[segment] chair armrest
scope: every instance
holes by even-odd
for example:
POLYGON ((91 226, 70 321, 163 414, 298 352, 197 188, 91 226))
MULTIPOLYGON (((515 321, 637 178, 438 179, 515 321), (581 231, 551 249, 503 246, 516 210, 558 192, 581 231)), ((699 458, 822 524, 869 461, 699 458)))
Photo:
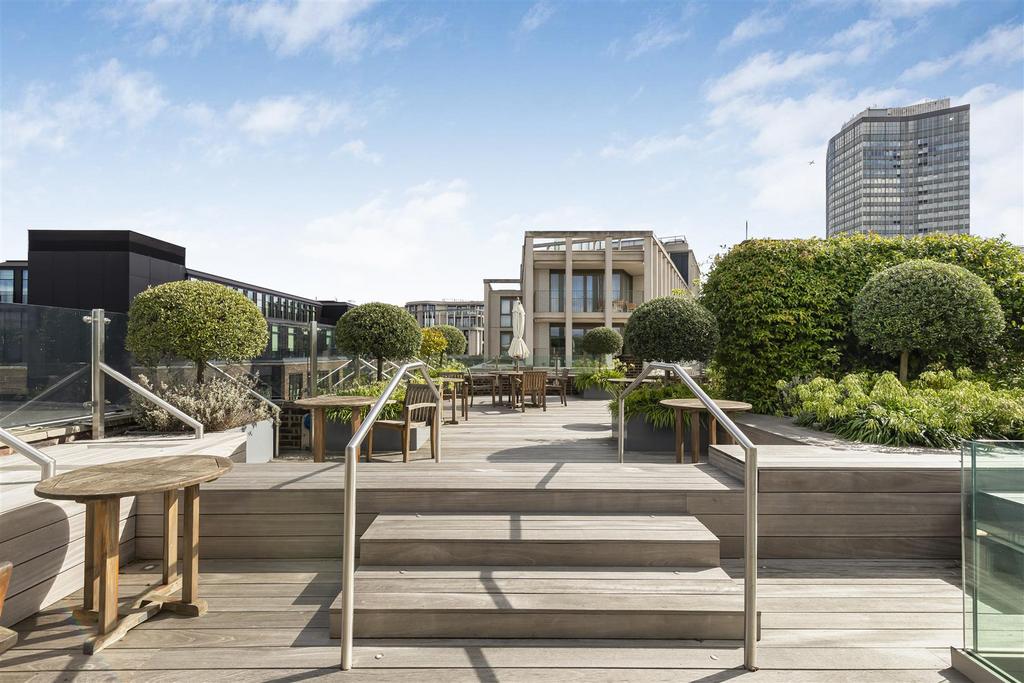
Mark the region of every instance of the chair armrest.
POLYGON ((405 411, 410 412, 414 410, 426 408, 436 408, 436 403, 417 403, 405 406, 405 411))

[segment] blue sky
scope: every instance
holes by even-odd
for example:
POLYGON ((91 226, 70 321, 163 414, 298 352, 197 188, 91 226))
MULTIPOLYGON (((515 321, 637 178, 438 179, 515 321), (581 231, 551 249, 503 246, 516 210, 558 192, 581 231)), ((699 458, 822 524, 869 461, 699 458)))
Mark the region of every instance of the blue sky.
POLYGON ((824 147, 845 121, 866 106, 898 106, 943 96, 972 104, 972 233, 1024 240, 1024 2, 921 0, 775 2, 427 3, 159 0, 150 2, 0 2, 0 139, 0 257, 24 257, 27 228, 135 229, 186 246, 190 266, 308 296, 395 302, 425 298, 481 297, 483 277, 515 277, 524 229, 640 228, 688 236, 702 262, 742 238, 746 219, 753 237, 824 236, 824 147))

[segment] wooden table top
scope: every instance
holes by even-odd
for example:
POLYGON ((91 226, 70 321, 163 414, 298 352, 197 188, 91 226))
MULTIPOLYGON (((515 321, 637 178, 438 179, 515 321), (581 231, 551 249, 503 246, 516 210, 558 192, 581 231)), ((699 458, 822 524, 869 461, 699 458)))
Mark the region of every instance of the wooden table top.
POLYGON ((39 497, 53 499, 88 500, 131 496, 179 489, 214 480, 226 473, 233 467, 230 459, 209 455, 182 455, 149 458, 100 464, 81 468, 55 476, 36 485, 35 492, 39 497))
MULTIPOLYGON (((659 403, 667 407, 689 409, 706 409, 706 407, 700 399, 694 398, 678 398, 676 399, 663 399, 659 403)), ((728 412, 739 412, 752 410, 752 405, 745 402, 726 400, 714 400, 714 403, 722 410, 728 412)))
POLYGON ((431 378, 434 382, 443 383, 464 383, 466 378, 462 376, 456 377, 451 377, 440 376, 431 378))
POLYGON ((325 394, 323 395, 302 399, 292 402, 297 406, 303 408, 315 408, 344 407, 348 408, 368 406, 372 405, 377 401, 379 397, 369 396, 347 395, 337 395, 325 394))

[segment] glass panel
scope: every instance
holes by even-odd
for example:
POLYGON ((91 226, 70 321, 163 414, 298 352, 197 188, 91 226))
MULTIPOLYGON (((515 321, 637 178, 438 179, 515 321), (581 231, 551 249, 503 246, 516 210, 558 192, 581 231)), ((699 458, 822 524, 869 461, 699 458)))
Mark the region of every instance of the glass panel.
POLYGON ((966 649, 1014 681, 1024 681, 1024 442, 998 441, 965 442, 963 449, 963 501, 964 644, 966 649))

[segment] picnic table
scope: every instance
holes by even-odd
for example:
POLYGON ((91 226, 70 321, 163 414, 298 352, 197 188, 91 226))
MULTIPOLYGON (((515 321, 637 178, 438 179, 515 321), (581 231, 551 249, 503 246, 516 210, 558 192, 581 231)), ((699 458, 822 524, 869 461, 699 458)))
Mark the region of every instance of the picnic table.
MULTIPOLYGON (((697 464, 700 460, 701 445, 700 440, 700 414, 708 410, 703 402, 696 398, 679 398, 660 400, 661 405, 674 409, 675 413, 676 447, 677 462, 682 463, 684 458, 683 433, 683 416, 684 412, 689 414, 691 418, 691 442, 692 462, 697 464)), ((715 400, 714 402, 724 413, 737 412, 743 412, 752 410, 752 405, 745 402, 725 400, 715 400)), ((709 423, 708 428, 709 444, 717 444, 717 419, 714 415, 709 413, 709 423)))
POLYGON ((199 597, 199 484, 215 480, 230 470, 233 464, 226 458, 204 455, 182 455, 131 460, 84 467, 43 480, 35 488, 36 495, 45 499, 73 500, 86 505, 86 514, 83 606, 74 613, 82 622, 97 622, 97 633, 85 641, 83 652, 89 656, 118 641, 131 629, 163 610, 194 617, 207 613, 207 603, 199 597), (162 583, 139 596, 128 609, 119 612, 118 599, 120 498, 154 493, 163 493, 164 505, 162 583), (184 490, 183 571, 179 573, 178 540, 178 490, 184 490), (171 599, 171 595, 181 589, 181 599, 171 599))

